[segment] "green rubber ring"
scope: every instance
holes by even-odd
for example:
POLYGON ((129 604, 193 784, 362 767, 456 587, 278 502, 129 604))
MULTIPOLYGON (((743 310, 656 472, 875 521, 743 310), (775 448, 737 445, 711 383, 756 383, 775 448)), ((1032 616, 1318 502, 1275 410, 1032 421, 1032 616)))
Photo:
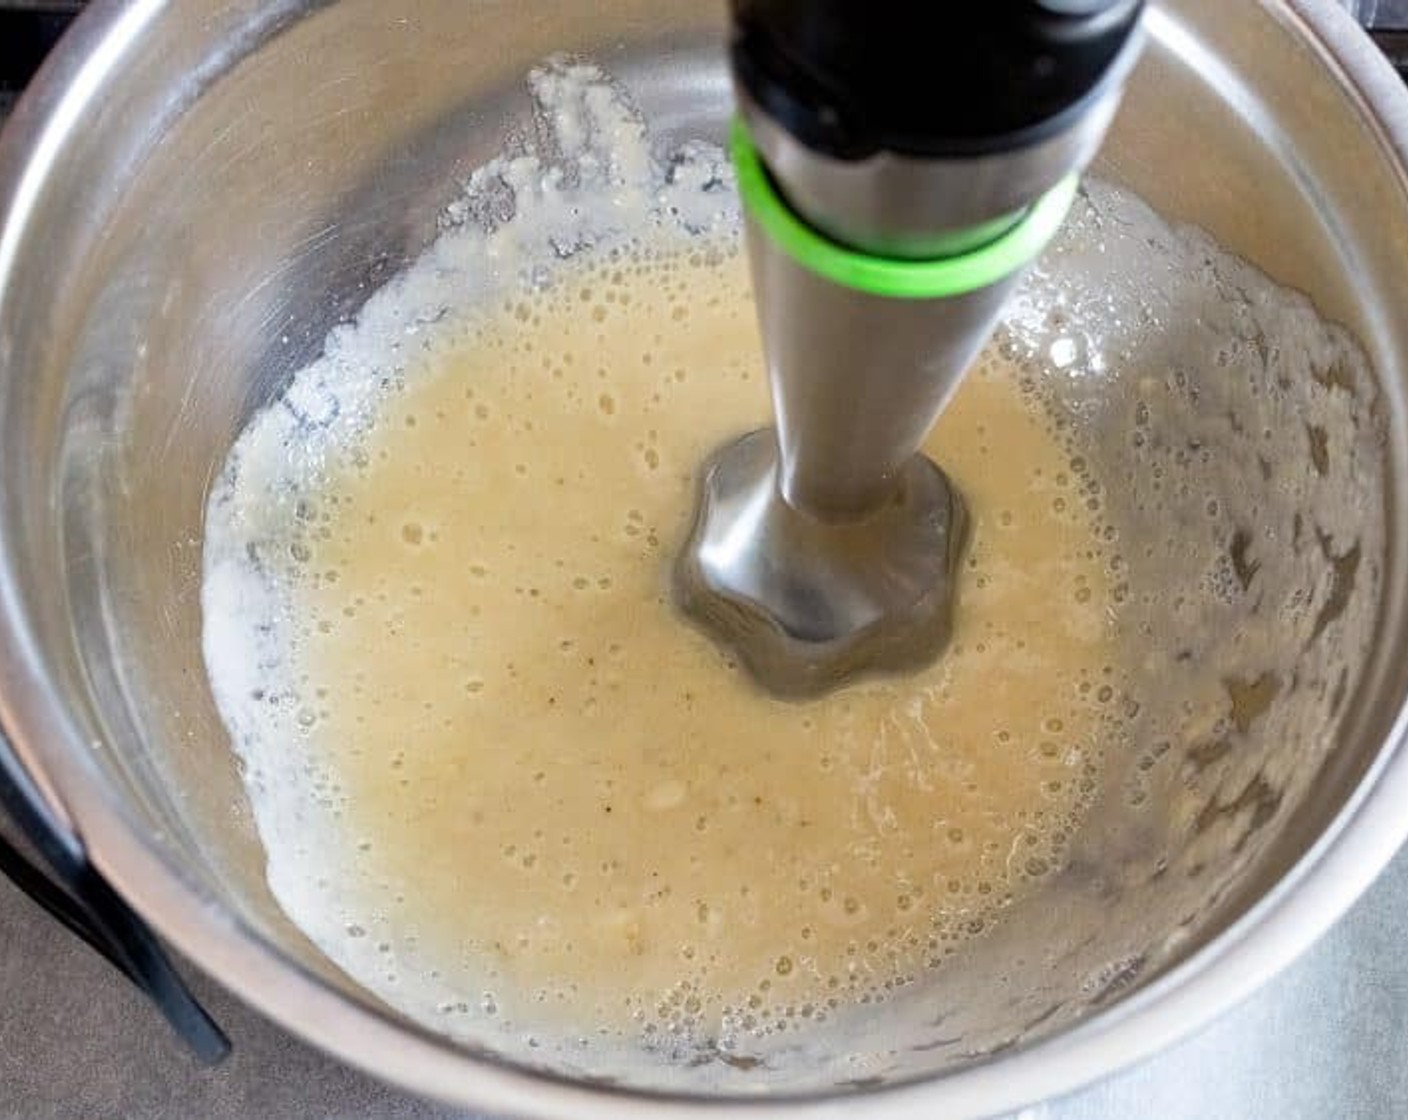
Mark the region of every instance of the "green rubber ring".
POLYGON ((981 289, 1026 266, 1042 252, 1063 222, 1076 193, 1078 177, 1072 173, 1041 197, 1013 227, 977 248, 958 256, 919 261, 877 256, 847 248, 824 237, 799 220, 779 196, 742 121, 735 118, 731 131, 731 152, 743 205, 764 232, 795 261, 818 275, 849 288, 880 296, 909 299, 930 299, 954 297, 981 289))

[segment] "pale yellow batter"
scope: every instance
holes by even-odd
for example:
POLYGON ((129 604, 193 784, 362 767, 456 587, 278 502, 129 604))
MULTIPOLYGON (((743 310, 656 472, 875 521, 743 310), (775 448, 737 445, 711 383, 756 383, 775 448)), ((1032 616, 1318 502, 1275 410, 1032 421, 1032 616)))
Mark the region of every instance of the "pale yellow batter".
POLYGON ((457 333, 446 328, 379 410, 357 453, 333 471, 319 506, 329 515, 305 547, 308 578, 296 588, 305 751, 338 795, 345 832, 357 845, 359 903, 393 934, 386 950, 473 994, 477 1011, 580 1030, 762 1033, 822 1019, 842 1001, 873 998, 939 964, 954 941, 980 933, 1023 883, 1047 875, 1097 782, 1113 687, 1107 560, 1088 509, 1090 483, 1008 368, 990 359, 967 380, 929 446, 963 492, 974 519, 950 652, 915 678, 866 682, 815 703, 770 700, 671 609, 668 571, 689 519, 697 464, 719 442, 768 421, 767 399, 745 266, 727 238, 682 249, 680 237, 604 263, 562 266, 546 293, 501 306, 457 333))

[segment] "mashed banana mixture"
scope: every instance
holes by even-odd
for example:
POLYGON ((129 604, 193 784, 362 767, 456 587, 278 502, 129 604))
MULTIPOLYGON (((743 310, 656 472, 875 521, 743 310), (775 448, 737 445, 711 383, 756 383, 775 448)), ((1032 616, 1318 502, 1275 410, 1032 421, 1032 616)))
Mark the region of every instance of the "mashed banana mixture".
MULTIPOLYGON (((927 448, 960 488, 973 518, 949 652, 913 677, 868 679, 808 704, 773 700, 671 608, 669 568, 689 526, 699 462, 723 441, 769 422, 769 406, 729 166, 716 147, 692 143, 657 164, 642 122, 594 67, 555 63, 531 77, 551 150, 496 161, 474 175, 421 260, 381 291, 242 435, 209 501, 205 549, 205 653, 213 691, 241 759, 276 898, 312 941, 358 983, 396 1009, 456 1037, 585 1068, 604 1052, 757 1062, 942 970, 954 951, 986 936, 1034 886, 1061 876, 1086 811, 1108 793, 1107 760, 1125 760, 1162 709, 1123 674, 1119 644, 1129 604, 1130 561, 1110 520, 1111 495, 1077 425, 1043 399, 1032 364, 1094 374, 1100 352, 1079 353, 1049 296, 1015 305, 1040 353, 1014 343, 990 347, 943 416, 927 448)), ((1166 723, 1221 709, 1216 678, 1205 708, 1171 710, 1166 723)), ((1248 613, 1240 657, 1261 649, 1248 613)), ((1168 584, 1204 578, 1190 558, 1168 584)), ((1198 670, 1194 659, 1158 670, 1164 676, 1198 670)), ((1080 220, 1102 238, 1097 211, 1080 220)))
POLYGON ((610 151, 598 188, 637 195, 639 227, 613 235, 593 226, 591 188, 577 187, 571 206, 523 191, 514 217, 490 235, 470 225, 445 235, 439 249, 494 263, 513 240, 513 266, 465 297, 443 278, 445 313, 401 328, 390 369, 372 361, 377 320, 412 310, 436 278, 421 265, 244 435, 211 507, 205 595, 208 661, 218 697, 240 743, 277 895, 292 916, 350 975, 394 1005, 452 1032, 467 1019, 557 1037, 720 1042, 800 1029, 913 980, 995 919, 1017 890, 1051 872, 1097 783, 1114 694, 1107 554, 1097 531, 1098 484, 1056 435, 1011 366, 987 357, 946 414, 930 448, 962 489, 974 520, 951 652, 914 678, 870 680, 806 705, 773 700, 671 607, 668 572, 691 516, 697 465, 721 441, 770 422, 765 378, 738 225, 719 152, 701 147, 672 168, 672 205, 646 195, 620 167, 645 167, 635 123, 593 73, 550 71, 538 76, 563 121, 584 105, 586 144, 610 151), (524 242, 556 221, 574 228, 574 251, 549 258, 524 242))

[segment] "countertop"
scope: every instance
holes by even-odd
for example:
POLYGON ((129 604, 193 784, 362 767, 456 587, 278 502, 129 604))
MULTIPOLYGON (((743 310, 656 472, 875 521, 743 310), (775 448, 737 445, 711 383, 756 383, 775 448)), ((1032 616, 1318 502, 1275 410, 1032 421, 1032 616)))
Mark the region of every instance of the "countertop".
MULTIPOLYGON (((464 1115, 421 1101, 339 1065, 265 1021, 199 977, 195 989, 235 1041, 233 1057, 214 1071, 198 1068, 143 999, 103 961, 54 925, 4 879, 0 883, 0 1118, 126 1118, 130 1120, 265 1120, 335 1118, 366 1120, 435 1120, 464 1115)), ((1281 1120, 1376 1120, 1408 1114, 1408 854, 1406 848, 1354 909, 1297 964, 1240 1007, 1169 1052, 1062 1101, 1026 1109, 1017 1120, 1111 1120, 1143 1114, 1166 1120, 1211 1120, 1265 1117, 1281 1120)))

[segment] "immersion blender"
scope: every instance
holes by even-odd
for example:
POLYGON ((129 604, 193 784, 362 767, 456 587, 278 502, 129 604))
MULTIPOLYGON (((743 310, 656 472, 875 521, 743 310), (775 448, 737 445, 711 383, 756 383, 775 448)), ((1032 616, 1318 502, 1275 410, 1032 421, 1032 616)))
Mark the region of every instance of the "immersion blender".
POLYGON ((817 695, 867 671, 898 671, 922 666, 940 653, 950 634, 954 582, 967 519, 961 499, 940 468, 917 450, 991 333, 1014 286, 1063 222, 1082 170, 1100 145, 1137 55, 1143 0, 732 0, 731 60, 739 107, 731 138, 776 423, 721 448, 704 465, 694 529, 675 566, 675 592, 683 611, 730 649, 768 691, 785 696, 817 695))

